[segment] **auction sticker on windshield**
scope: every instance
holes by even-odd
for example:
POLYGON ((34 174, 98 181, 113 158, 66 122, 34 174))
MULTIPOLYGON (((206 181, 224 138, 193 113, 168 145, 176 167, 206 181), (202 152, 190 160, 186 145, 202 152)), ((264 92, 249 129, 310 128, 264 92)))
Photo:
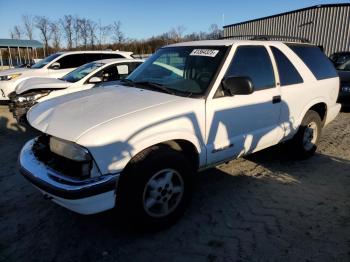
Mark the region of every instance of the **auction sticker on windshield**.
POLYGON ((214 57, 218 54, 219 50, 207 49, 194 49, 190 54, 190 56, 203 56, 214 57))

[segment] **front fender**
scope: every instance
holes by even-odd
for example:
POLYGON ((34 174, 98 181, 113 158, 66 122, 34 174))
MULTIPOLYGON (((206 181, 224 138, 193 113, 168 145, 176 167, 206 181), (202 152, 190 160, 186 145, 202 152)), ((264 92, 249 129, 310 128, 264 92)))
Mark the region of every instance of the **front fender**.
POLYGON ((190 142, 196 149, 199 155, 199 165, 201 166, 205 164, 206 158, 205 146, 201 143, 197 137, 191 133, 185 130, 174 130, 172 131, 153 133, 153 135, 147 136, 140 136, 130 141, 119 141, 98 147, 92 147, 88 148, 94 158, 96 163, 102 174, 115 173, 121 172, 133 157, 145 149, 157 144, 173 140, 184 140, 190 142))

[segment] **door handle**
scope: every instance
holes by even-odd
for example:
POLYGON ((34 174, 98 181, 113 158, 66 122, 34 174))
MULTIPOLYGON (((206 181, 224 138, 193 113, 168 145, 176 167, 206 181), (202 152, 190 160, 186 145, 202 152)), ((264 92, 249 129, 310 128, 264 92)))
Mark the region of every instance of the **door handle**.
POLYGON ((278 96, 273 96, 272 101, 273 104, 280 103, 281 101, 281 96, 280 95, 278 96))

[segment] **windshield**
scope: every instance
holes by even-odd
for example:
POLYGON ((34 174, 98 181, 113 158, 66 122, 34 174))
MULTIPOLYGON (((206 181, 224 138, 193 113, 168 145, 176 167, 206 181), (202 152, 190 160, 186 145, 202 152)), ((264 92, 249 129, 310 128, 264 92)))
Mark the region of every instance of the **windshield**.
POLYGON ((93 62, 86 64, 81 66, 62 77, 61 79, 65 81, 73 83, 78 81, 80 80, 103 65, 104 65, 103 63, 93 62))
POLYGON ((53 54, 41 60, 37 63, 36 63, 30 67, 36 69, 41 68, 48 64, 48 63, 52 61, 56 58, 62 54, 57 53, 55 54, 53 54))
MULTIPOLYGON (((197 95, 204 94, 208 88, 214 76, 217 71, 227 49, 227 46, 192 46, 188 47, 175 47, 163 48, 159 50, 141 65, 131 74, 127 77, 126 81, 134 84, 141 83, 145 86, 150 83, 154 87, 156 83, 159 86, 165 87, 168 91, 176 94, 181 93, 188 95, 195 94, 197 95)), ((160 91, 160 88, 156 89, 160 91)))

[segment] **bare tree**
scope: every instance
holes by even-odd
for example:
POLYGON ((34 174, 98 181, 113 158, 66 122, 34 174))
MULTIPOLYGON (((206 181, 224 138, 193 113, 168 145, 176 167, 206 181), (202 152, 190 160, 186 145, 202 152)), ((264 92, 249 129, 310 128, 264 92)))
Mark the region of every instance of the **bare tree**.
POLYGON ((87 19, 83 18, 78 20, 79 31, 79 35, 81 39, 85 49, 87 49, 88 42, 89 36, 89 23, 87 19))
POLYGON ((63 30, 64 35, 67 42, 67 47, 68 49, 72 49, 73 45, 73 32, 74 30, 73 25, 73 21, 74 19, 72 15, 65 15, 61 20, 60 18, 60 23, 63 30))
POLYGON ((111 26, 112 33, 114 41, 119 44, 123 42, 124 40, 124 35, 122 31, 121 30, 121 25, 122 25, 120 21, 114 21, 112 25, 111 26))
POLYGON ((220 38, 222 34, 222 30, 220 30, 218 25, 216 24, 211 24, 209 28, 209 39, 218 39, 220 38))
POLYGON ((50 27, 52 38, 53 47, 56 51, 57 50, 60 48, 61 34, 60 27, 58 22, 52 22, 50 25, 50 27))
POLYGON ((22 16, 22 19, 24 27, 24 32, 26 36, 29 40, 31 40, 33 39, 34 21, 33 17, 31 15, 27 15, 27 14, 22 16))
POLYGON ((183 37, 183 33, 185 32, 186 28, 182 25, 178 26, 176 28, 172 28, 168 33, 168 37, 171 39, 176 40, 174 41, 179 42, 183 37))
POLYGON ((103 45, 106 43, 107 39, 107 38, 109 35, 112 29, 112 26, 111 25, 107 25, 103 26, 100 25, 99 30, 99 39, 100 37, 99 41, 100 49, 102 48, 102 44, 103 45))
POLYGON ((48 46, 49 41, 51 38, 51 30, 50 26, 51 24, 49 18, 48 18, 44 16, 36 16, 35 19, 36 23, 35 25, 38 29, 41 35, 42 40, 44 41, 45 49, 47 52, 49 44, 48 46))
POLYGON ((11 32, 11 38, 14 39, 21 39, 22 31, 21 27, 17 25, 16 25, 11 32))
POLYGON ((80 29, 80 18, 78 16, 74 16, 73 19, 73 31, 75 47, 78 48, 79 43, 80 29))
POLYGON ((97 26, 96 22, 95 22, 91 20, 87 20, 87 26, 89 42, 92 49, 94 49, 96 37, 96 32, 97 26))

